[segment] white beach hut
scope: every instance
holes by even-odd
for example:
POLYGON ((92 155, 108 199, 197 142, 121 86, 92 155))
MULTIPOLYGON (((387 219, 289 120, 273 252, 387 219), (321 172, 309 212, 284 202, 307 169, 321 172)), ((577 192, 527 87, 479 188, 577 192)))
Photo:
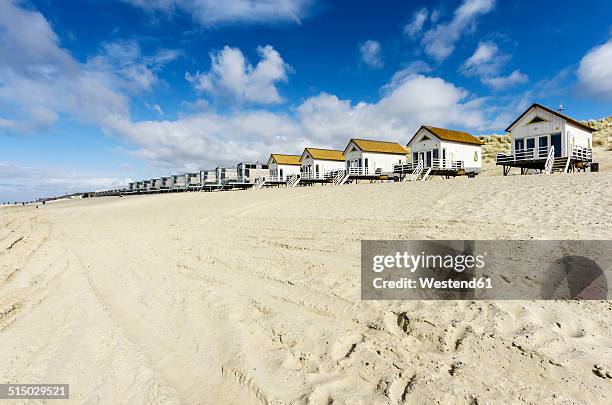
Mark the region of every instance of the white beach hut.
POLYGON ((184 174, 186 184, 186 188, 189 190, 195 190, 200 188, 202 184, 201 177, 201 172, 189 172, 184 174))
POLYGON ((238 178, 237 168, 233 167, 218 167, 215 169, 216 173, 216 178, 217 184, 227 184, 231 182, 236 182, 238 178))
POLYGON ((343 152, 345 160, 345 167, 348 176, 355 178, 370 178, 374 179, 386 176, 393 175, 393 169, 395 164, 402 164, 406 162, 407 151, 403 146, 396 142, 360 139, 351 139, 348 143, 343 152))
POLYGON ((237 181, 240 183, 244 183, 253 184, 257 178, 265 177, 269 174, 268 165, 257 162, 242 162, 237 164, 237 181))
POLYGON ((162 186, 162 180, 161 178, 151 179, 152 184, 151 187, 152 192, 153 191, 157 191, 161 190, 162 186))
POLYGON ((453 176, 465 174, 476 174, 480 172, 482 167, 482 142, 476 137, 466 132, 428 126, 423 126, 415 133, 407 145, 410 150, 411 160, 409 165, 413 170, 420 165, 425 173, 453 176))
POLYGON ((300 158, 301 166, 301 182, 324 182, 329 181, 336 172, 345 168, 345 163, 343 151, 337 150, 314 148, 305 148, 300 158))
POLYGON ((163 177, 161 178, 162 182, 162 185, 161 190, 166 191, 171 190, 173 184, 171 175, 170 177, 163 177))
POLYGON ((215 184, 216 182, 216 170, 212 169, 213 170, 204 170, 200 171, 200 175, 202 180, 202 184, 206 185, 207 184, 215 184))
POLYGON ((181 191, 185 190, 186 186, 186 175, 184 174, 178 174, 176 175, 172 175, 172 190, 177 191, 181 191))
POLYGON ((496 158, 496 164, 502 166, 504 175, 507 175, 511 167, 521 167, 521 174, 526 174, 530 168, 551 173, 555 171, 566 172, 572 170, 583 169, 589 166, 592 161, 592 133, 596 130, 559 112, 548 108, 535 102, 517 118, 506 130, 511 136, 511 152, 507 154, 498 154, 496 158))
POLYGON ((266 182, 269 183, 285 183, 290 178, 294 178, 299 176, 301 167, 300 155, 271 154, 268 160, 268 165, 269 173, 266 182))

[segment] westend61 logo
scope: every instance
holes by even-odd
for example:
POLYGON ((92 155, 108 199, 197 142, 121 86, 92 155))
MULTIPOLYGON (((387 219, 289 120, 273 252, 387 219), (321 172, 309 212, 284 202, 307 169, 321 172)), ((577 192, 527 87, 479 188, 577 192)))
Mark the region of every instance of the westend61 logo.
POLYGON ((488 241, 450 241, 446 240, 428 241, 362 241, 361 262, 362 299, 570 299, 608 299, 609 282, 612 265, 612 241, 488 241))

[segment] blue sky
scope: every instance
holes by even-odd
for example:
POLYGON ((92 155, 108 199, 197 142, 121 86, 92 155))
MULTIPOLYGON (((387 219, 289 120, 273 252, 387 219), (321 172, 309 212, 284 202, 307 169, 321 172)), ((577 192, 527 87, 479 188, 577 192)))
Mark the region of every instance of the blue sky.
POLYGON ((564 104, 567 114, 581 120, 612 115, 612 9, 606 0, 586 0, 581 2, 477 0, 441 1, 401 1, 225 0, 90 0, 9 0, 0 2, 0 201, 23 200, 55 194, 119 186, 133 179, 150 178, 176 172, 230 165, 246 160, 266 160, 270 152, 299 154, 304 146, 343 148, 349 137, 365 137, 406 142, 422 123, 484 134, 499 133, 534 100, 553 107, 564 104))

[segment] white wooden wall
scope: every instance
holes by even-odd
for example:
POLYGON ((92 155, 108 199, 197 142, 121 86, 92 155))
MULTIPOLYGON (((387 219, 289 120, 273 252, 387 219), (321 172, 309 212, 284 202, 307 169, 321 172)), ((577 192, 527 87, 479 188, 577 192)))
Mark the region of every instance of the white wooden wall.
POLYGON ((280 171, 282 168, 283 174, 283 180, 286 180, 290 176, 294 174, 300 174, 300 170, 301 166, 299 165, 280 165, 271 159, 270 160, 268 165, 269 167, 269 172, 270 176, 275 177, 280 176, 280 171))
POLYGON ((378 153, 367 152, 363 152, 355 146, 353 142, 351 142, 346 149, 345 158, 346 166, 348 166, 348 162, 362 158, 362 167, 364 164, 364 159, 368 158, 368 167, 372 172, 380 168, 382 172, 393 173, 393 164, 401 164, 406 162, 406 154, 400 154, 378 153), (354 146, 358 150, 352 151, 352 150, 354 146))
POLYGON ((324 160, 318 159, 313 159, 310 155, 302 160, 302 169, 304 172, 308 171, 313 174, 317 173, 314 166, 319 165, 319 173, 322 177, 327 171, 334 170, 345 169, 345 162, 343 161, 324 160))
POLYGON ((511 130, 511 145, 512 153, 515 153, 515 140, 520 139, 535 138, 535 147, 538 147, 538 137, 543 136, 548 136, 548 145, 551 145, 550 135, 558 133, 561 133, 562 155, 566 155, 567 147, 568 143, 566 135, 566 124, 565 120, 536 106, 517 122, 511 130), (528 124, 536 115, 548 121, 532 124, 528 124))

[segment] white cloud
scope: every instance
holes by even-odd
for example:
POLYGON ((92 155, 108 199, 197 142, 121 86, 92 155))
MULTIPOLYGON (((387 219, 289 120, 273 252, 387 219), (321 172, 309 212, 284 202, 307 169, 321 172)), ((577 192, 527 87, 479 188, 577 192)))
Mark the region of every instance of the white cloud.
POLYGON ((415 130, 422 124, 476 129, 486 125, 486 119, 481 110, 481 100, 468 100, 468 92, 441 79, 417 74, 409 74, 385 86, 383 96, 375 103, 358 102, 353 104, 350 100, 343 100, 332 94, 324 93, 309 98, 296 108, 297 120, 301 132, 313 146, 317 146, 343 148, 350 137, 368 137, 392 140, 406 143, 415 130))
POLYGON ((430 20, 432 24, 434 24, 438 21, 440 17, 440 13, 439 10, 433 10, 430 15, 430 20))
POLYGON ((480 42, 476 50, 464 63, 461 67, 461 71, 467 76, 475 76, 479 77, 482 83, 497 91, 504 90, 516 85, 526 83, 529 77, 518 70, 513 71, 509 76, 500 76, 500 72, 510 59, 510 56, 501 52, 496 44, 492 42, 480 42))
POLYGON ((404 28, 404 34, 409 37, 412 38, 416 37, 422 30, 425 23, 428 17, 428 12, 426 8, 421 8, 415 12, 410 23, 406 24, 404 28))
POLYGON ((465 0, 455 11, 450 22, 440 24, 426 32, 422 40, 426 53, 438 61, 443 61, 454 51, 455 43, 465 34, 474 31, 477 18, 488 13, 494 8, 495 0, 465 0))
POLYGON ((371 40, 367 40, 360 46, 360 50, 361 60, 369 67, 373 69, 382 68, 384 65, 381 54, 381 44, 377 41, 371 40))
POLYGON ((483 78, 482 82, 492 88, 492 89, 500 91, 516 85, 526 83, 528 80, 528 76, 522 73, 518 70, 514 70, 511 74, 507 76, 487 77, 483 78))
POLYGON ((135 40, 124 41, 120 41, 104 44, 101 53, 87 61, 86 69, 102 72, 109 72, 108 76, 114 86, 132 93, 147 92, 152 90, 155 85, 159 83, 159 79, 157 73, 164 65, 178 57, 179 52, 175 50, 165 49, 159 51, 151 57, 142 55, 140 46, 135 40))
POLYGON ((0 203, 35 199, 81 192, 125 187, 132 180, 128 178, 101 177, 86 175, 83 171, 69 170, 64 168, 22 165, 11 162, 0 162, 0 203))
POLYGON ((133 44, 108 44, 101 56, 95 57, 84 63, 79 62, 65 49, 61 47, 58 38, 45 18, 39 12, 20 8, 17 1, 2 1, 0 5, 0 120, 3 128, 21 132, 43 128, 53 124, 61 114, 66 114, 77 120, 101 124, 118 116, 129 117, 129 98, 122 92, 126 90, 141 91, 150 89, 157 79, 151 66, 158 64, 144 60, 140 55, 140 50, 133 44))
POLYGON ((242 111, 231 114, 220 114, 216 112, 201 112, 174 120, 132 122, 128 120, 115 120, 109 128, 139 146, 134 155, 148 160, 169 170, 182 169, 186 170, 199 169, 221 165, 234 165, 241 161, 251 161, 267 159, 267 155, 274 151, 278 152, 300 150, 306 144, 297 124, 292 118, 283 114, 257 110, 253 111, 242 111))
POLYGON ((394 74, 389 82, 382 88, 386 90, 396 88, 400 84, 407 78, 413 75, 417 74, 428 73, 432 71, 432 69, 425 61, 417 60, 410 63, 405 67, 401 69, 394 74))
POLYGON ((577 74, 578 74, 579 83, 583 91, 590 95, 607 99, 612 99, 612 39, 606 43, 592 49, 581 59, 577 74))
POLYGON ((205 27, 226 23, 253 23, 300 22, 307 14, 314 0, 225 0, 221 1, 217 0, 123 0, 123 1, 144 9, 148 11, 159 11, 167 13, 184 12, 192 15, 193 19, 205 27))
POLYGON ((186 73, 186 79, 193 84, 196 89, 209 94, 214 97, 228 98, 242 102, 246 101, 265 104, 280 103, 282 99, 276 86, 280 82, 287 82, 289 73, 292 69, 272 46, 268 45, 264 47, 258 47, 257 51, 261 59, 255 67, 249 64, 240 49, 227 46, 217 53, 211 53, 211 66, 208 72, 202 73, 198 72, 194 74, 186 73))
POLYGON ((395 140, 405 143, 417 128, 422 124, 478 129, 487 126, 487 121, 482 109, 482 100, 469 100, 467 92, 441 79, 415 74, 405 76, 386 86, 380 101, 373 103, 360 102, 356 103, 325 93, 309 98, 296 107, 294 114, 274 113, 262 110, 249 110, 226 114, 210 111, 196 113, 174 120, 132 122, 128 120, 118 120, 109 128, 138 145, 135 155, 172 169, 184 169, 214 167, 218 165, 234 165, 240 161, 266 160, 270 153, 300 153, 303 147, 310 146, 342 148, 350 137, 359 136, 395 140))
POLYGON ((463 64, 461 69, 463 73, 469 76, 489 76, 497 74, 510 58, 509 56, 501 53, 497 45, 492 42, 480 42, 476 50, 463 64))

